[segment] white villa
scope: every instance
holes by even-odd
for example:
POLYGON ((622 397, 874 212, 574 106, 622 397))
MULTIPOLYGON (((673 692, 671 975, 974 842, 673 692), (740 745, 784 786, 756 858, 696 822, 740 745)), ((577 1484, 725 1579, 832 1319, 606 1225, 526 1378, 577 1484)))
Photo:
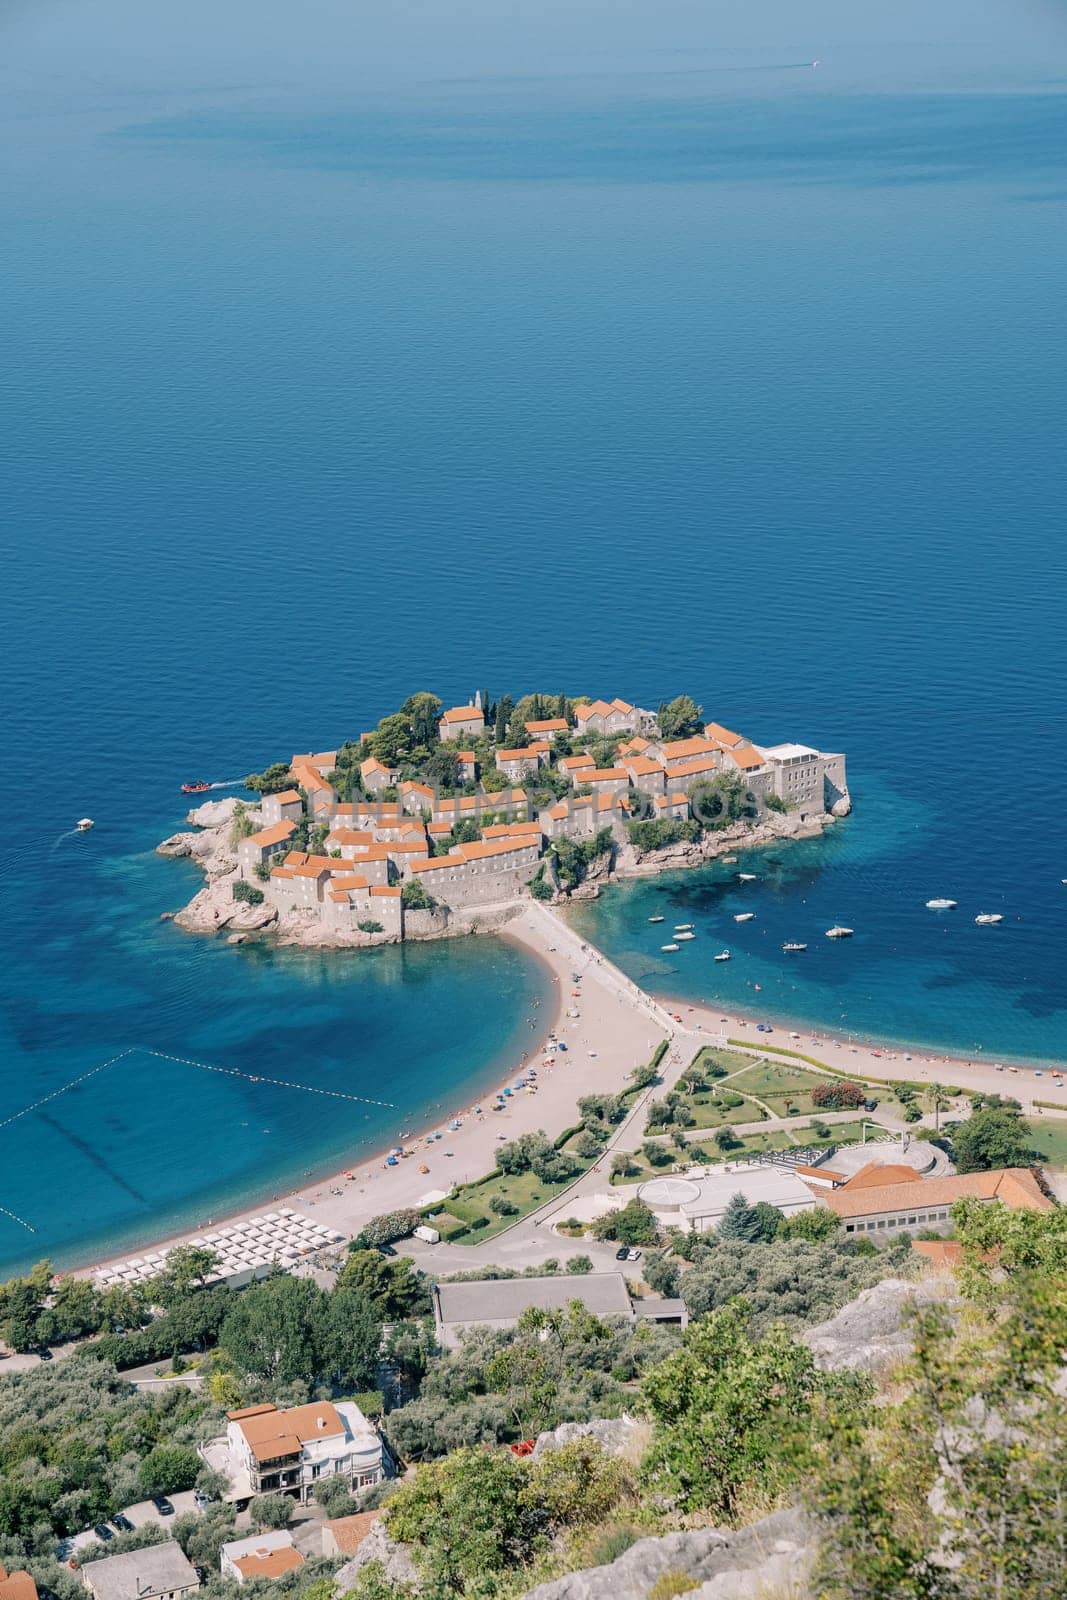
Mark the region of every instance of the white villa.
POLYGON ((240 1504, 263 1492, 287 1493, 307 1504, 315 1484, 327 1478, 342 1477, 356 1491, 372 1487, 383 1478, 383 1450, 379 1435, 353 1401, 317 1402, 282 1410, 268 1402, 228 1412, 226 1434, 203 1445, 200 1452, 207 1464, 225 1475, 231 1485, 225 1499, 240 1504))

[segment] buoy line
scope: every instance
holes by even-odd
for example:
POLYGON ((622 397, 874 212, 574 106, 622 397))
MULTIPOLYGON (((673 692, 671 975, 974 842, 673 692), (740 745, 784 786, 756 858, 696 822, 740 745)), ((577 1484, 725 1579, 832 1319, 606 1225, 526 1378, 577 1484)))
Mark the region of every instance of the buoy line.
POLYGON ((0 1120, 0 1129, 7 1127, 44 1106, 103 1071, 136 1054, 144 1054, 192 1067, 197 1070, 236 1077, 254 1083, 261 1083, 350 1102, 395 1109, 395 1103, 369 1097, 249 1072, 181 1056, 149 1047, 135 1046, 127 1049, 87 1070, 60 1086, 0 1120))

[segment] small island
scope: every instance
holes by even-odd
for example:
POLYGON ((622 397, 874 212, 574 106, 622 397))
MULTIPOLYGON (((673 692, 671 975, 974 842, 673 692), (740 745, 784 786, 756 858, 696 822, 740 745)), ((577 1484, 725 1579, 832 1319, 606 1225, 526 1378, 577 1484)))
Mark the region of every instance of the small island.
POLYGON ((201 805, 188 814, 196 831, 176 834, 159 845, 160 854, 193 859, 208 881, 174 921, 192 932, 226 933, 235 943, 264 932, 290 944, 356 947, 493 930, 512 918, 528 898, 555 902, 596 896, 605 881, 701 864, 739 849, 815 834, 851 809, 844 756, 793 743, 762 746, 702 716, 701 706, 684 693, 651 712, 624 701, 537 694, 493 701, 481 690, 466 705, 447 708, 429 692, 415 693, 374 728, 330 751, 293 755, 244 780, 260 798, 254 806, 233 798, 201 805))

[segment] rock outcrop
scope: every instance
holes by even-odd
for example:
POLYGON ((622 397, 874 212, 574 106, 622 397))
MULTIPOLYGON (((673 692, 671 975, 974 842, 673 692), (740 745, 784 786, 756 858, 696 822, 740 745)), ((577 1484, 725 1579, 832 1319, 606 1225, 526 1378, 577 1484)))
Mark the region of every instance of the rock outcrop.
POLYGON ((707 1529, 639 1540, 611 1564, 583 1571, 535 1587, 524 1600, 646 1600, 654 1585, 670 1573, 687 1577, 697 1585, 686 1592, 690 1600, 760 1600, 771 1594, 803 1595, 814 1555, 812 1533, 802 1513, 792 1509, 777 1512, 738 1531, 707 1529))
POLYGON ((393 1583, 417 1586, 418 1574, 408 1550, 393 1540, 388 1533, 384 1520, 378 1520, 361 1543, 352 1558, 334 1574, 334 1594, 342 1597, 355 1583, 359 1572, 372 1562, 380 1563, 388 1580, 393 1583))
MULTIPOLYGON (((201 828, 215 828, 231 822, 241 802, 235 797, 231 796, 217 801, 208 801, 190 810, 187 814, 187 821, 194 826, 201 828)), ((260 814, 247 805, 245 808, 251 820, 255 821, 260 814)))
POLYGON ((914 1281, 888 1278, 861 1292, 858 1297, 825 1322, 805 1330, 801 1336, 813 1353, 819 1367, 827 1371, 850 1369, 874 1371, 886 1368, 907 1357, 912 1349, 909 1321, 909 1307, 952 1300, 955 1291, 953 1284, 942 1279, 914 1281))
POLYGON ((620 846, 615 863, 615 875, 619 877, 636 877, 653 876, 665 870, 701 866, 722 857, 728 857, 738 850, 764 847, 780 841, 817 837, 835 821, 832 815, 824 814, 804 821, 796 814, 767 812, 756 824, 738 822, 717 833, 710 833, 693 843, 683 841, 648 852, 637 851, 631 843, 620 846))
POLYGON ((647 1426, 628 1416, 611 1419, 598 1419, 587 1422, 566 1422, 553 1430, 539 1434, 532 1456, 536 1459, 579 1438, 590 1438, 596 1441, 607 1454, 622 1456, 641 1450, 648 1441, 649 1431, 647 1426))

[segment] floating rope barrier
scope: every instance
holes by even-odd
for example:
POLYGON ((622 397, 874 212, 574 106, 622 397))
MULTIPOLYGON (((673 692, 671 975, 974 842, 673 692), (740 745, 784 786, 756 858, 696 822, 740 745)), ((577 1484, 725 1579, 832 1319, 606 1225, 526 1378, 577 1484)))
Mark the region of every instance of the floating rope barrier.
POLYGON ((38 1232, 35 1227, 24 1219, 5 1207, 0 1206, 0 1213, 8 1217, 16 1223, 32 1233, 38 1232))
POLYGON ((0 1120, 0 1129, 7 1127, 41 1108, 121 1061, 137 1054, 144 1054, 202 1071, 239 1078, 255 1084, 264 1084, 335 1099, 395 1110, 395 1103, 369 1097, 264 1075, 184 1057, 149 1047, 133 1046, 85 1071, 69 1081, 0 1120))

